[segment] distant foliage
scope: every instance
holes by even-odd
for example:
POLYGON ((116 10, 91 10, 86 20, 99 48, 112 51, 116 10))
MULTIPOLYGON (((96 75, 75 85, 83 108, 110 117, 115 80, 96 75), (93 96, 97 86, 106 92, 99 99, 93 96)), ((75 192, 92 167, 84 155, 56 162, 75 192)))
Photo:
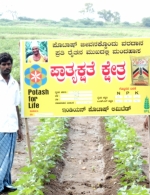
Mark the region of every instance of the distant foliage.
POLYGON ((128 22, 126 21, 122 23, 124 26, 128 26, 132 25, 128 22))
MULTIPOLYGON (((105 22, 109 22, 110 24, 110 22, 115 24, 119 24, 120 22, 120 13, 118 12, 113 12, 110 10, 106 10, 104 9, 97 12, 99 18, 105 21, 105 22)), ((79 13, 83 14, 85 19, 95 19, 91 17, 95 16, 94 15, 95 11, 92 3, 85 3, 85 6, 83 10, 79 11, 79 13)))
POLYGON ((72 27, 76 26, 76 21, 70 18, 66 17, 62 18, 61 18, 59 23, 58 24, 64 27, 72 27))
POLYGON ((0 23, 3 22, 7 22, 5 23, 9 22, 12 22, 12 20, 6 19, 0 19, 0 23))
POLYGON ((120 22, 120 14, 117 12, 112 12, 111 10, 107 10, 103 9, 103 10, 97 12, 97 13, 99 17, 100 18, 104 20, 106 22, 111 22, 115 24, 119 24, 120 22))
POLYGON ((55 24, 57 24, 60 23, 54 20, 50 20, 50 23, 55 24))
POLYGON ((63 17, 65 18, 61 18, 60 21, 67 22, 74 22, 74 20, 67 17, 63 17))
POLYGON ((42 21, 46 22, 44 21, 50 21, 47 19, 41 18, 43 19, 36 19, 36 22, 44 22, 42 21))
POLYGON ((95 11, 93 7, 93 4, 91 3, 85 3, 85 6, 83 10, 79 11, 79 12, 85 16, 84 18, 91 18, 93 14, 95 11))
POLYGON ((95 24, 97 26, 103 26, 104 24, 104 22, 100 21, 96 21, 95 24))
POLYGON ((119 24, 120 22, 120 14, 117 12, 113 12, 113 17, 112 15, 113 21, 114 24, 119 24))
POLYGON ((88 18, 84 19, 80 19, 79 22, 84 24, 85 25, 89 25, 93 24, 93 20, 92 20, 88 18))
POLYGON ((21 21, 34 21, 35 19, 27 17, 19 17, 17 18, 21 21))
POLYGON ((113 17, 113 12, 112 14, 111 10, 100 10, 102 11, 98 11, 97 14, 99 15, 99 19, 100 18, 107 22, 111 22, 111 21, 113 17))
POLYGON ((150 27, 150 17, 146 18, 143 18, 142 20, 142 24, 147 27, 150 27))

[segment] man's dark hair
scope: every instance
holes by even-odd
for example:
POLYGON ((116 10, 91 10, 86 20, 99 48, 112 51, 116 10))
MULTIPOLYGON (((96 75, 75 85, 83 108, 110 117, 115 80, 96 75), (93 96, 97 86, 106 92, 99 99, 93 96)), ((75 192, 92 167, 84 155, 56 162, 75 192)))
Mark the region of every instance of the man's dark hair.
POLYGON ((0 53, 0 64, 3 62, 7 62, 9 59, 11 62, 12 65, 13 63, 13 59, 9 53, 3 52, 5 53, 0 53))

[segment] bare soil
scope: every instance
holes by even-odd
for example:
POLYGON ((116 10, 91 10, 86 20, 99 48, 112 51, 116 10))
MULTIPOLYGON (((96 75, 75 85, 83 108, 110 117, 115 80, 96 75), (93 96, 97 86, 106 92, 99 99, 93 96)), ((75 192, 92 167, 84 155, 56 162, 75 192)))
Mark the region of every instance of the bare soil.
MULTIPOLYGON (((112 176, 115 174, 115 164, 112 158, 113 154, 112 145, 106 139, 106 133, 104 129, 103 117, 75 117, 70 120, 70 126, 69 130, 68 139, 65 144, 66 152, 64 155, 64 160, 58 161, 56 167, 53 171, 58 178, 45 185, 45 189, 44 191, 45 195, 78 195, 82 194, 93 195, 116 195, 119 187, 119 179, 112 176)), ((145 116, 126 116, 126 121, 129 125, 135 129, 139 137, 141 144, 142 142, 141 153, 142 157, 148 161, 148 131, 143 130, 143 123, 145 119, 145 116)), ((13 181, 15 181, 18 177, 20 167, 25 166, 28 155, 26 151, 26 147, 25 130, 23 130, 24 136, 24 141, 17 144, 13 168, 12 173, 13 181)), ((39 125, 38 119, 28 119, 31 140, 31 144, 34 137, 34 133, 37 125, 39 125)), ((143 167, 143 170, 148 177, 148 165, 143 167)))

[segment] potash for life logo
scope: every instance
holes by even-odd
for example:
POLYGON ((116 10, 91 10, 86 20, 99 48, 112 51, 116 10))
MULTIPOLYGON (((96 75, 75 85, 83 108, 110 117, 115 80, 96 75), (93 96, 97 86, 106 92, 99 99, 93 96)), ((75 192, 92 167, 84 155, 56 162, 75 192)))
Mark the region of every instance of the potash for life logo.
POLYGON ((43 68, 36 64, 35 64, 29 68, 26 69, 24 73, 25 75, 25 83, 35 89, 39 88, 43 85, 46 84, 47 80, 47 71, 43 68))

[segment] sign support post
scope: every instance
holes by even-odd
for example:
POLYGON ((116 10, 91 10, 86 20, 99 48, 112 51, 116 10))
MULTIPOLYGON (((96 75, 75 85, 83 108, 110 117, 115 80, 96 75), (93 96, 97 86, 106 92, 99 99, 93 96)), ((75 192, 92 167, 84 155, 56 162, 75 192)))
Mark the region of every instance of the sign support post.
POLYGON ((30 163, 32 162, 32 158, 31 149, 30 141, 29 130, 27 118, 25 118, 25 124, 26 136, 26 140, 28 148, 28 151, 30 163))

